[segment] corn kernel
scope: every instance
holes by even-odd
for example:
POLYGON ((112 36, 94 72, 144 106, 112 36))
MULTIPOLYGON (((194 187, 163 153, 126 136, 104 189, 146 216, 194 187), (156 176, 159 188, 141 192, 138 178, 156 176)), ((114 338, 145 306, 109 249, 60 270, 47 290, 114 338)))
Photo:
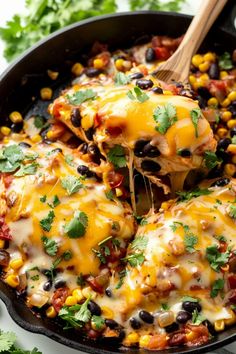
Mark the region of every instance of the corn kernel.
POLYGON ((209 61, 205 61, 199 65, 199 69, 201 72, 205 72, 208 71, 208 70, 210 66, 210 62, 209 61))
POLYGON ((225 128, 220 128, 217 130, 217 134, 219 137, 220 138, 226 137, 228 133, 228 130, 225 128))
POLYGON ((1 131, 0 129, 1 133, 5 136, 7 136, 11 133, 11 129, 5 126, 1 127, 1 131))
POLYGON ((36 143, 37 143, 41 141, 42 139, 40 135, 38 134, 37 134, 33 136, 32 135, 31 140, 36 143))
POLYGON ((228 75, 227 71, 220 71, 220 79, 223 79, 228 76, 228 75))
POLYGON ((230 119, 227 123, 228 128, 231 129, 235 127, 236 127, 236 119, 230 119))
POLYGON ((150 335, 142 335, 140 338, 139 342, 139 346, 142 348, 146 348, 148 345, 150 341, 152 336, 150 335))
POLYGON ((59 72, 56 72, 51 70, 47 70, 47 73, 51 80, 56 80, 58 78, 59 72))
POLYGON ((10 120, 14 123, 21 123, 23 120, 23 118, 20 112, 15 111, 13 112, 9 115, 10 120))
POLYGON ((162 202, 161 207, 161 209, 166 210, 168 210, 170 208, 171 204, 169 201, 165 201, 167 202, 162 202))
POLYGON ((125 345, 130 346, 139 342, 139 336, 136 332, 133 332, 129 333, 125 339, 125 345))
POLYGON ((224 166, 224 170, 225 174, 230 175, 228 176, 233 176, 235 174, 236 170, 236 168, 234 164, 229 164, 231 163, 227 164, 224 166))
POLYGON ((206 73, 205 73, 201 75, 200 78, 203 82, 205 82, 209 80, 209 75, 206 73))
POLYGON ((16 270, 22 267, 24 263, 22 259, 20 258, 16 259, 14 259, 10 261, 10 264, 9 264, 12 269, 16 270))
POLYGON ((196 67, 198 68, 199 66, 203 61, 203 56, 199 54, 197 54, 193 56, 192 59, 192 64, 196 67))
POLYGON ((101 308, 103 316, 109 319, 113 319, 114 317, 114 313, 110 308, 106 306, 102 306, 101 308))
POLYGON ((230 118, 231 120, 232 115, 233 114, 229 111, 225 111, 223 112, 221 117, 224 122, 227 122, 230 118))
POLYGON ((118 197, 119 197, 123 195, 122 189, 118 188, 115 189, 116 195, 118 197))
POLYGON ((234 312, 235 311, 230 310, 231 318, 227 319, 224 320, 225 325, 230 326, 236 323, 236 316, 234 312))
POLYGON ((229 99, 230 98, 227 98, 222 101, 224 102, 221 102, 221 106, 225 108, 229 106, 231 102, 229 99))
POLYGON ((75 296, 68 296, 65 301, 65 305, 68 306, 72 306, 77 304, 77 300, 75 296))
MULTIPOLYGON (((235 165, 236 163, 236 156, 235 154, 232 158, 232 161, 235 165)), ((236 149, 235 148, 235 150, 236 150, 236 149)))
POLYGON ((120 71, 124 70, 123 69, 123 67, 124 59, 117 59, 115 62, 116 69, 120 71))
POLYGON ((100 58, 96 58, 98 59, 94 59, 93 64, 94 68, 98 69, 102 69, 104 67, 104 63, 102 59, 100 58))
POLYGON ((236 155, 236 144, 229 144, 228 149, 227 147, 227 152, 232 153, 234 155, 236 155))
POLYGON ((9 139, 9 138, 4 137, 3 142, 4 144, 8 144, 10 140, 9 139))
POLYGON ((77 76, 81 75, 84 69, 83 65, 82 64, 77 62, 78 63, 75 63, 72 67, 71 72, 76 76, 77 76))
POLYGON ((0 240, 0 249, 4 248, 5 244, 5 241, 4 240, 0 240))
POLYGON ((46 137, 50 140, 56 139, 55 138, 55 133, 51 130, 49 130, 46 135, 48 136, 46 137))
POLYGON ((5 280, 6 283, 10 286, 14 288, 16 288, 19 284, 19 277, 16 275, 12 274, 8 276, 7 276, 5 280))
POLYGON ((218 101, 215 97, 211 97, 207 102, 208 106, 212 106, 217 107, 218 105, 218 101))
POLYGON ((46 316, 49 318, 55 318, 57 316, 57 312, 55 310, 53 306, 50 306, 46 311, 46 316))
POLYGON ((51 88, 47 87, 43 88, 40 91, 40 95, 42 100, 50 100, 52 98, 53 92, 51 88))
POLYGON ((206 61, 214 62, 215 60, 215 54, 211 52, 206 53, 203 57, 203 60, 206 61))
POLYGON ((163 94, 166 95, 173 95, 173 93, 169 90, 163 90, 163 94))
POLYGON ((232 101, 236 100, 236 91, 233 91, 229 93, 227 97, 230 101, 232 101))
POLYGON ((82 293, 81 289, 76 289, 72 292, 72 296, 76 298, 77 300, 77 302, 79 302, 84 299, 84 297, 82 293))
POLYGON ((214 325, 215 331, 219 332, 224 330, 225 326, 224 320, 219 320, 215 321, 214 325))
POLYGON ((83 289, 82 290, 82 294, 85 298, 89 298, 89 297, 93 300, 97 297, 97 293, 90 288, 92 287, 87 287, 83 289))
POLYGON ((194 84, 196 81, 196 77, 193 75, 189 75, 189 79, 188 80, 190 84, 194 84))

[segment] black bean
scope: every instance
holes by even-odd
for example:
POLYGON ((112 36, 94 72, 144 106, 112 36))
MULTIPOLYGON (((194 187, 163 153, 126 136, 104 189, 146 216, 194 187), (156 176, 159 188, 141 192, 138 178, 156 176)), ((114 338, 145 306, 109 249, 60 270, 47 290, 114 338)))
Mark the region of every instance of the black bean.
POLYGON ((179 94, 182 96, 190 98, 194 98, 195 94, 191 89, 182 89, 179 94))
POLYGON ((146 79, 140 79, 136 81, 136 85, 141 89, 145 90, 152 87, 154 83, 153 82, 152 80, 146 79))
POLYGON ((220 149, 226 150, 228 147, 230 143, 231 145, 231 139, 229 138, 223 138, 219 140, 217 146, 217 150, 222 150, 220 149))
POLYGON ((50 280, 46 282, 45 282, 43 286, 43 290, 48 292, 49 291, 51 290, 52 285, 52 281, 50 280))
POLYGON ((144 77, 144 76, 141 72, 137 72, 132 74, 128 77, 132 80, 136 79, 140 79, 144 77))
POLYGON ((139 312, 139 316, 145 323, 152 324, 154 321, 154 317, 148 312, 144 310, 143 310, 139 312))
POLYGON ((107 288, 105 291, 105 293, 108 297, 112 297, 112 293, 111 289, 107 288))
POLYGON ((144 156, 146 156, 152 158, 160 156, 160 152, 157 147, 152 145, 149 143, 145 145, 143 149, 144 156))
POLYGON ((115 328, 119 327, 119 325, 115 320, 109 319, 105 319, 105 325, 111 329, 115 329, 115 328))
POLYGON ((213 325, 209 320, 205 320, 203 323, 203 325, 205 325, 208 329, 209 333, 213 336, 217 335, 216 334, 216 333, 215 329, 213 325))
POLYGON ((199 95, 203 98, 207 100, 211 98, 212 97, 209 91, 206 87, 201 87, 203 86, 199 87, 197 91, 199 95))
POLYGON ((156 57, 155 50, 151 47, 147 49, 145 54, 145 58, 146 62, 151 62, 155 61, 156 57))
POLYGON ((85 131, 85 134, 88 140, 91 140, 89 141, 93 140, 94 130, 94 128, 93 127, 89 128, 89 129, 85 131))
POLYGON ((143 157, 145 156, 143 152, 143 149, 145 146, 149 141, 141 139, 137 141, 136 142, 134 148, 134 152, 135 156, 139 157, 143 157))
POLYGON ((232 113, 233 118, 236 118, 236 106, 234 104, 230 104, 232 105, 229 105, 227 109, 232 113))
POLYGON ((95 155, 99 154, 99 150, 97 146, 94 144, 90 144, 88 147, 88 153, 92 154, 90 155, 95 155))
POLYGON ((102 71, 99 69, 95 69, 97 68, 89 67, 91 68, 87 68, 85 71, 86 76, 90 77, 90 78, 98 76, 102 71))
POLYGON ((97 304, 92 300, 90 300, 88 304, 88 308, 92 315, 100 316, 101 314, 101 309, 99 305, 97 304))
POLYGON ((51 151, 54 153, 62 153, 63 152, 61 148, 56 148, 51 151))
POLYGON ((146 161, 142 161, 141 166, 141 167, 144 171, 151 172, 157 172, 161 170, 161 166, 156 162, 149 160, 144 160, 146 161))
POLYGON ((88 150, 88 144, 87 143, 83 143, 80 150, 82 153, 86 154, 88 150))
POLYGON ((31 145, 27 143, 23 142, 22 142, 18 144, 20 147, 25 148, 31 148, 31 145))
POLYGON ((80 127, 81 125, 81 118, 82 118, 80 114, 80 110, 78 108, 74 108, 71 113, 71 122, 74 127, 80 127))
POLYGON ((66 283, 66 281, 62 279, 57 279, 54 284, 55 289, 61 288, 65 287, 66 283))
POLYGON ((211 187, 217 186, 218 187, 222 187, 226 185, 230 182, 230 179, 228 178, 222 178, 216 181, 211 184, 211 187))
POLYGON ((177 314, 176 321, 181 324, 185 324, 186 322, 192 318, 192 316, 189 312, 183 311, 181 311, 177 314))
POLYGON ((84 176, 87 176, 89 179, 89 177, 93 177, 94 175, 95 174, 91 171, 90 171, 88 167, 84 165, 81 165, 77 167, 77 172, 84 176))
POLYGON ((233 137, 236 135, 236 127, 233 127, 230 131, 230 136, 233 137))
POLYGON ((179 149, 177 152, 177 154, 181 156, 181 157, 185 157, 186 158, 191 157, 191 151, 188 149, 179 149))
POLYGON ((196 310, 199 312, 201 312, 202 307, 201 306, 198 302, 185 301, 184 303, 183 301, 182 308, 186 311, 192 313, 196 310))
POLYGON ((19 133, 23 128, 23 122, 19 122, 21 123, 14 123, 11 125, 11 129, 13 133, 19 133))
POLYGON ((207 104, 207 100, 200 96, 198 96, 197 95, 196 100, 198 100, 198 103, 201 109, 202 109, 206 108, 207 104))
POLYGON ((152 88, 152 92, 153 92, 157 94, 163 94, 163 89, 160 87, 156 86, 152 88))
POLYGON ((130 325, 133 329, 137 329, 141 328, 141 324, 139 320, 134 317, 133 317, 131 318, 130 319, 130 325))
POLYGON ((180 328, 179 327, 178 323, 174 322, 174 323, 170 325, 165 327, 165 331, 168 333, 171 333, 176 331, 180 328))
POLYGON ((208 179, 217 178, 221 177, 223 174, 223 170, 222 165, 219 169, 218 166, 215 167, 211 170, 209 172, 207 177, 208 179))
POLYGON ((210 78, 215 80, 219 79, 220 72, 219 68, 218 63, 212 63, 209 69, 208 73, 210 77, 210 78))

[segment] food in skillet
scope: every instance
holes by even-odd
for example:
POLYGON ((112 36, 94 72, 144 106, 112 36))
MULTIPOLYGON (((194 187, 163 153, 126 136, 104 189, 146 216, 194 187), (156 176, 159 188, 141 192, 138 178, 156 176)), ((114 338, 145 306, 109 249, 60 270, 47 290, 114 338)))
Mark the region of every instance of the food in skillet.
MULTIPOLYGON (((234 241, 235 219, 235 180, 227 177, 235 177, 235 117, 235 73, 230 55, 218 58, 214 53, 194 56, 190 82, 193 90, 177 82, 167 87, 154 78, 159 62, 168 58, 180 41, 155 36, 150 44, 133 48, 127 52, 109 53, 99 46, 100 53, 93 55, 86 68, 77 62, 72 69, 77 77, 72 88, 65 91, 48 107, 53 116, 47 121, 43 117, 33 116, 23 123, 19 112, 10 113, 11 126, 1 126, 0 238, 1 242, 0 259, 3 280, 24 297, 29 307, 58 322, 64 330, 80 329, 85 336, 108 343, 152 349, 162 349, 183 344, 188 346, 204 344, 217 332, 236 322, 235 309, 235 248, 234 241), (148 171, 148 177, 160 183, 168 191, 170 186, 163 174, 176 174, 175 182, 182 186, 179 172, 186 173, 201 167, 205 177, 215 178, 188 192, 180 191, 178 199, 163 202, 159 212, 152 207, 149 213, 135 218, 140 223, 138 230, 131 205, 132 191, 127 189, 125 165, 130 167, 133 153, 135 167, 144 175, 141 164, 147 160, 161 165, 161 171, 148 171), (114 114, 114 122, 123 118, 115 115, 116 111, 123 112, 127 124, 121 134, 107 135, 109 106, 114 114), (132 108, 146 118, 130 128, 132 108), (149 88, 139 87, 137 80, 151 80, 154 85, 149 88), (155 109, 167 112, 155 121, 153 116, 155 109), (173 145, 174 155, 164 156, 164 149, 173 145), (153 136, 158 137, 164 145, 153 146, 153 136), (168 123, 163 132, 158 131, 163 120, 168 123), (140 150, 136 149, 137 139, 144 140, 140 150), (104 111, 103 120, 98 120, 97 114, 104 111), (75 139, 68 127, 82 140, 75 139), (184 121, 186 126, 183 130, 179 127, 184 121), (215 138, 218 144, 215 152, 215 138)), ((41 99, 51 99, 51 88, 42 88, 41 99)), ((58 73, 48 72, 53 81, 58 73)), ((193 174, 191 178, 195 181, 197 176, 193 174)))

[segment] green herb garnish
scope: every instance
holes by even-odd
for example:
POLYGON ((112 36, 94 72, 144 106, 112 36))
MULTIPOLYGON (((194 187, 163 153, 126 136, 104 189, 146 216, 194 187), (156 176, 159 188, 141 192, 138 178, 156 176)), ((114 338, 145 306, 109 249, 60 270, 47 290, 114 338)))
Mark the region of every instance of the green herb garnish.
POLYGON ((70 104, 75 105, 79 105, 84 102, 95 98, 96 96, 97 98, 97 93, 95 92, 91 89, 87 89, 85 90, 77 91, 72 95, 68 95, 66 96, 70 104))
POLYGON ((157 124, 156 128, 155 128, 160 134, 164 135, 169 128, 177 121, 176 111, 176 107, 171 103, 167 103, 166 105, 162 106, 158 106, 155 110, 153 116, 154 120, 157 124))
POLYGON ((88 219, 87 215, 84 212, 78 211, 76 213, 75 211, 74 217, 71 221, 66 224, 64 228, 65 233, 70 237, 68 238, 78 238, 83 237, 86 231, 86 227, 88 226, 88 219))
POLYGON ((121 72, 117 72, 117 74, 115 76, 115 84, 116 86, 125 85, 129 83, 130 83, 130 78, 128 76, 121 72))
POLYGON ((131 249, 138 250, 142 251, 146 249, 148 242, 148 238, 145 236, 138 236, 132 241, 131 245, 131 249))
POLYGON ((71 195, 79 191, 83 186, 83 184, 81 182, 81 178, 79 178, 75 176, 71 175, 72 176, 68 176, 61 179, 61 184, 63 188, 67 190, 68 195, 71 195))
POLYGON ((120 145, 116 145, 111 149, 110 150, 107 155, 108 159, 109 162, 113 163, 113 164, 116 168, 120 168, 125 167, 127 163, 125 155, 125 151, 123 147, 120 145))
POLYGON ((49 255, 51 256, 55 256, 58 250, 58 245, 56 241, 45 236, 42 236, 41 239, 43 243, 45 252, 49 255))
POLYGON ((99 316, 93 315, 91 319, 91 321, 94 325, 97 330, 98 330, 104 327, 105 323, 104 317, 103 319, 101 316, 99 316))
POLYGON ((129 263, 131 267, 136 267, 143 264, 143 263, 145 259, 144 255, 142 254, 144 253, 136 253, 138 254, 133 254, 127 256, 127 257, 120 259, 123 261, 125 261, 129 263))
POLYGON ((209 189, 205 188, 206 189, 201 189, 198 187, 197 187, 191 191, 186 191, 188 192, 182 191, 177 192, 175 193, 179 196, 178 200, 179 202, 183 202, 191 200, 193 198, 195 198, 204 195, 208 195, 212 193, 209 189))
POLYGON ((198 122, 202 115, 200 108, 196 108, 196 109, 191 110, 190 114, 191 118, 192 121, 195 129, 195 136, 198 137, 198 122))
POLYGON ((49 232, 51 229, 53 221, 55 217, 54 211, 50 210, 52 211, 49 211, 48 216, 40 221, 40 225, 44 231, 45 231, 49 232))
POLYGON ((224 52, 219 58, 219 66, 221 70, 229 70, 233 68, 233 65, 230 53, 228 52, 224 52))
POLYGON ((224 283, 225 283, 223 279, 220 279, 216 280, 213 284, 212 289, 210 295, 213 298, 217 297, 218 293, 224 288, 224 283))
POLYGON ((228 263, 228 261, 230 256, 230 252, 229 248, 226 252, 223 253, 219 252, 218 247, 217 245, 213 245, 206 248, 206 257, 210 264, 211 268, 217 272, 219 272, 221 267, 228 263))
POLYGON ((207 319, 203 316, 203 315, 199 313, 197 309, 195 309, 192 315, 192 323, 197 326, 198 326, 207 319))
POLYGON ((148 100, 149 98, 149 96, 137 86, 136 86, 132 89, 134 90, 130 90, 127 92, 127 96, 132 100, 137 100, 141 103, 142 103, 148 100))
POLYGON ((47 204, 52 208, 54 208, 60 204, 60 201, 57 195, 54 195, 52 199, 52 202, 50 203, 47 204))
POLYGON ((210 151, 205 151, 204 156, 204 160, 205 164, 208 169, 212 169, 218 165, 219 165, 219 164, 222 160, 219 158, 217 156, 214 152, 210 151))

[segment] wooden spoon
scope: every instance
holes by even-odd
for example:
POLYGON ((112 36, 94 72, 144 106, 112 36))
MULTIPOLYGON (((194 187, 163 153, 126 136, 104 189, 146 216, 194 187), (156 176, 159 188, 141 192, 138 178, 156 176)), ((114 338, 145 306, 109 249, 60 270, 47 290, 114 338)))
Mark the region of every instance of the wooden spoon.
POLYGON ((199 11, 193 19, 185 35, 183 40, 178 48, 172 56, 164 63, 159 66, 155 76, 160 80, 166 83, 170 83, 173 81, 179 81, 183 82, 187 81, 188 76, 190 67, 191 59, 193 55, 198 49, 211 27, 225 5, 228 0, 202 0, 199 11))

